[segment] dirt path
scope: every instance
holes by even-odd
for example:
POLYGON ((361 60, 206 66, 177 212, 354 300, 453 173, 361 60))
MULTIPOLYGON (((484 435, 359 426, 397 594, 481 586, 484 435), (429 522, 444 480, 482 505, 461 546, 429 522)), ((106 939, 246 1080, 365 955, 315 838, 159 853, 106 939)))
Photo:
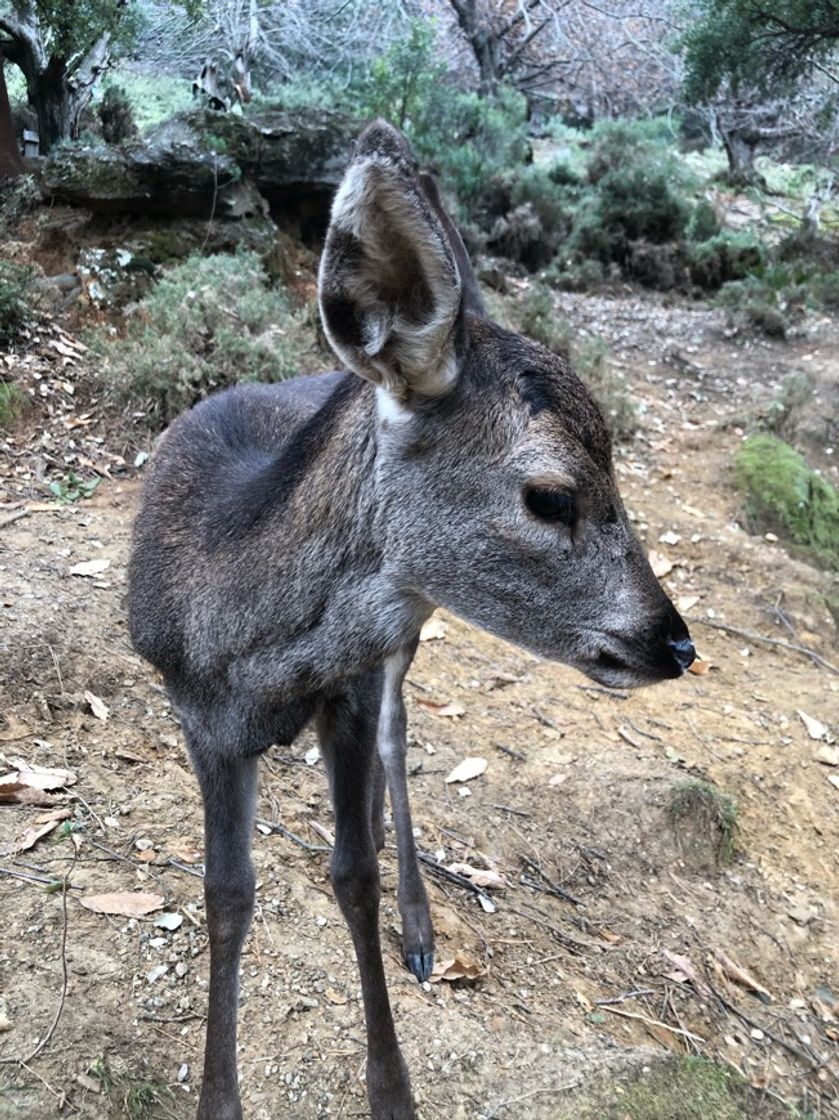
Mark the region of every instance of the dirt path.
MULTIPOLYGON (((836 627, 827 605, 830 578, 739 527, 729 465, 743 425, 764 406, 796 362, 832 376, 837 342, 829 324, 806 343, 743 350, 721 337, 711 312, 568 297, 562 311, 578 324, 606 334, 644 412, 642 433, 617 464, 625 500, 646 543, 674 565, 662 581, 687 614, 710 673, 633 694, 607 694, 571 671, 538 660, 448 617, 445 636, 422 644, 408 689, 411 786, 420 846, 441 861, 493 868, 508 882, 487 914, 474 895, 428 874, 439 960, 466 954, 487 971, 477 982, 420 987, 400 965, 392 833, 383 856, 385 966, 423 1120, 575 1116, 575 1094, 605 1076, 620 1094, 620 1072, 643 1069, 669 1053, 713 1056, 740 1069, 761 1093, 750 1114, 765 1118, 785 1097, 817 1117, 836 1115, 838 796, 827 740, 811 739, 798 710, 838 731, 839 676, 786 646, 763 644, 721 626, 811 648, 836 664, 836 627), (724 860, 726 835, 697 782, 737 799, 735 857, 724 860), (488 758, 486 774, 460 789, 443 778, 467 754, 488 758), (772 997, 766 1003, 725 973, 720 954, 744 968, 772 997), (462 717, 434 713, 448 701, 466 711, 462 717)), ((130 649, 124 615, 125 565, 138 481, 103 482, 91 500, 22 516, 0 529, 0 753, 76 773, 67 802, 78 831, 58 830, 26 852, 0 860, 5 869, 46 879, 70 873, 67 897, 36 882, 0 874, 0 1057, 30 1053, 56 1015, 66 960, 68 985, 61 1018, 47 1048, 30 1066, 0 1065, 0 1117, 189 1117, 200 1072, 208 960, 201 894, 199 799, 165 694, 130 649), (177 930, 89 912, 78 903, 83 892, 156 891, 182 920, 177 930), (69 574, 73 565, 95 558, 111 563, 93 576, 69 574), (93 715, 86 689, 110 709, 106 723, 93 715)), ((307 733, 292 751, 265 758, 259 816, 297 836, 262 830, 254 838, 259 905, 244 959, 241 1043, 243 1098, 249 1119, 365 1116, 363 1024, 350 944, 327 881, 329 805, 321 764, 305 761, 314 739, 307 733)), ((23 478, 17 456, 4 481, 6 509, 40 494, 36 470, 23 478)), ((0 807, 0 844, 20 837, 44 808, 0 807)), ((23 454, 38 435, 30 432, 13 444, 23 454)))

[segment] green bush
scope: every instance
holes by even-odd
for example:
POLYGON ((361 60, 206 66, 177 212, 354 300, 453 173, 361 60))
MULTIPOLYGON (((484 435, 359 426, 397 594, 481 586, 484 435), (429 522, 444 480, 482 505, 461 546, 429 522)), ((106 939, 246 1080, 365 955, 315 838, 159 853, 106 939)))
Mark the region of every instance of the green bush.
POLYGON ((0 259, 0 347, 10 347, 17 341, 25 325, 31 314, 34 297, 34 274, 31 268, 0 259))
POLYGON ((721 230, 720 222, 715 208, 708 200, 702 199, 693 209, 688 220, 685 232, 687 240, 697 242, 705 242, 719 234, 721 230))
POLYGON ((741 280, 726 283, 719 292, 716 302, 726 310, 730 326, 738 330, 753 330, 771 337, 784 338, 792 327, 802 319, 808 306, 815 302, 809 273, 798 266, 782 263, 762 265, 741 280))
POLYGON ((746 513, 752 523, 759 528, 768 528, 788 536, 793 542, 806 548, 820 562, 833 569, 839 569, 839 492, 819 474, 810 469, 801 455, 787 443, 768 433, 758 433, 748 437, 737 454, 735 464, 738 481, 746 493, 746 513))
POLYGON ((28 404, 28 398, 20 386, 13 382, 7 382, 0 380, 0 429, 11 427, 24 413, 28 404))
POLYGON ((688 246, 688 258, 691 280, 700 287, 707 290, 714 290, 731 281, 741 280, 765 264, 766 260, 766 249, 751 231, 733 231, 727 230, 688 246))
POLYGON ((300 353, 311 340, 303 324, 303 315, 292 311, 284 289, 270 286, 258 256, 249 251, 205 257, 194 255, 171 268, 140 303, 124 338, 113 343, 103 334, 94 341, 103 362, 105 375, 121 397, 145 408, 155 426, 164 427, 176 414, 216 389, 236 382, 260 379, 267 381, 280 380, 300 370, 300 353))

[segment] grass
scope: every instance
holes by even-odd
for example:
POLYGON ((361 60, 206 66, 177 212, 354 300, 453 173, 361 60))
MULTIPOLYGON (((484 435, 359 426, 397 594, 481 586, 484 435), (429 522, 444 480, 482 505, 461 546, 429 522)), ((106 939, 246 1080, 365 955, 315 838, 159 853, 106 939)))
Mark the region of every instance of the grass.
POLYGON ((748 437, 737 453, 735 464, 737 479, 745 494, 745 512, 752 529, 777 531, 805 550, 811 557, 828 568, 839 571, 839 491, 818 473, 810 469, 802 456, 788 444, 770 433, 757 433, 748 437))
POLYGON ((8 261, 0 260, 0 348, 12 346, 19 338, 31 314, 34 295, 34 274, 31 268, 8 261))
POLYGON ((646 1072, 635 1073, 630 1080, 604 1082, 575 1099, 571 1108, 557 1110, 556 1120, 780 1120, 791 1115, 787 1109, 755 1091, 732 1069, 703 1058, 679 1057, 656 1065, 646 1072))
POLYGON ((688 781, 674 786, 667 807, 667 814, 686 860, 697 867, 730 863, 734 855, 737 826, 737 805, 733 798, 720 793, 709 784, 701 781, 688 781))
POLYGON ((28 398, 21 388, 16 383, 0 381, 0 429, 10 427, 18 421, 24 413, 28 405, 28 398))

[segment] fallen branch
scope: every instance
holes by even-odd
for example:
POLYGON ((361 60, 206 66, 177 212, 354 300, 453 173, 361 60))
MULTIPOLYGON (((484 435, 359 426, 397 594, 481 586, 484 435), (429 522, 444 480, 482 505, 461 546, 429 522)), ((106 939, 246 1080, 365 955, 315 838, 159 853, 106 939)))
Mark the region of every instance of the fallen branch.
POLYGON ((276 821, 270 821, 262 819, 257 819, 256 823, 261 826, 269 829, 273 832, 279 834, 295 843, 309 852, 331 852, 331 846, 312 844, 288 829, 283 825, 276 821))
POLYGON ((431 872, 441 878, 473 893, 479 897, 484 898, 493 910, 497 907, 497 903, 492 899, 483 888, 479 887, 465 876, 451 871, 446 867, 438 862, 433 855, 418 849, 417 855, 419 860, 427 866, 431 872))
POLYGON ((640 1021, 647 1025, 662 1028, 674 1034, 687 1038, 691 1041, 704 1044, 706 1040, 688 1031, 648 1017, 641 1014, 627 1011, 619 1007, 612 1006, 608 1004, 601 1004, 602 1010, 629 1019, 640 1021))
POLYGON ((762 643, 804 655, 818 665, 839 676, 839 669, 813 650, 806 646, 781 639, 774 638, 736 627, 706 619, 689 616, 688 621, 693 624, 699 624, 741 637, 747 640, 762 643))

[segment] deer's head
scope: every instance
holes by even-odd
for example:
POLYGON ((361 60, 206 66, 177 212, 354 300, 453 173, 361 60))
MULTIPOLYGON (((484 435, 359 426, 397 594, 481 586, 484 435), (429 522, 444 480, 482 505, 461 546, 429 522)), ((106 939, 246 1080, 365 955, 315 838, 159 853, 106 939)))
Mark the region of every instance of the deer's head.
POLYGON ((377 478, 386 564, 402 589, 539 654, 572 665, 605 685, 630 687, 679 676, 696 656, 685 624, 661 588, 628 521, 615 481, 610 436, 600 409, 566 361, 531 340, 502 329, 488 319, 462 241, 441 207, 432 183, 419 175, 404 139, 387 124, 377 121, 363 133, 334 204, 320 271, 319 292, 323 324, 336 353, 351 370, 377 385, 377 478))

